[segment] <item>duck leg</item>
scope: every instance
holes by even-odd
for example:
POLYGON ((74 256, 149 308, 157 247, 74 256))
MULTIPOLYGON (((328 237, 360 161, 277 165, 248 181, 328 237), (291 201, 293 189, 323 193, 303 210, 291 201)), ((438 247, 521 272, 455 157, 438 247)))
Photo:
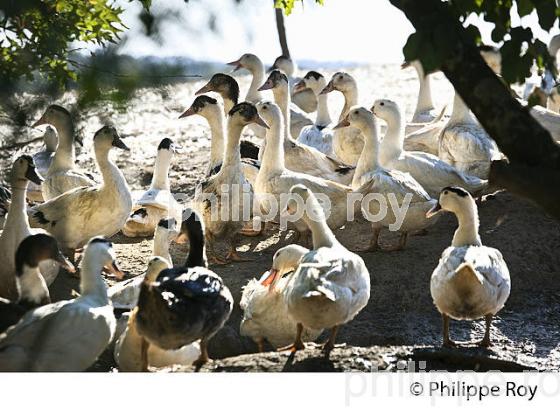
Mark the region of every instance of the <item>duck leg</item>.
POLYGON ((141 345, 141 371, 144 372, 148 372, 148 364, 149 366, 148 360, 148 356, 149 342, 144 338, 142 338, 141 345))
POLYGON ((227 260, 221 257, 217 256, 214 246, 214 241, 212 240, 208 240, 207 243, 207 254, 209 261, 210 264, 215 264, 220 265, 227 264, 227 260))
POLYGON ((297 332, 295 340, 292 344, 282 348, 277 349, 277 351, 281 352, 282 351, 289 351, 293 353, 294 353, 299 350, 304 350, 305 346, 302 340, 303 326, 300 322, 297 325, 297 332))
POLYGON ((264 339, 262 338, 261 338, 256 341, 259 353, 263 353, 265 349, 264 343, 264 339))
POLYGON ((408 232, 403 232, 400 237, 399 240, 398 244, 393 246, 382 249, 385 251, 399 251, 404 249, 406 245, 408 236, 408 232))
POLYGON ((209 358, 207 348, 207 340, 203 337, 200 342, 200 345, 201 353, 199 357, 196 361, 193 362, 193 366, 194 366, 196 371, 199 371, 202 366, 209 361, 209 358))
POLYGON ((443 334, 443 346, 446 347, 455 347, 456 343, 450 339, 449 334, 449 323, 450 319, 448 315, 444 314, 442 314, 443 334))
POLYGON ((365 252, 374 252, 380 249, 380 248, 378 243, 381 230, 380 228, 373 227, 373 234, 368 247, 363 250, 365 252))
POLYGON ((241 262, 247 262, 252 260, 247 258, 243 258, 237 253, 237 249, 236 249, 238 241, 238 236, 234 235, 231 240, 230 243, 230 249, 227 255, 226 256, 226 260, 230 261, 241 262))
POLYGON ((328 356, 334 347, 335 346, 335 342, 338 331, 339 326, 334 326, 331 330, 330 335, 328 341, 324 344, 322 349, 326 356, 328 356))
POLYGON ((491 331, 491 325, 493 317, 492 313, 485 316, 486 328, 484 338, 477 344, 481 347, 490 347, 491 345, 490 335, 491 331))

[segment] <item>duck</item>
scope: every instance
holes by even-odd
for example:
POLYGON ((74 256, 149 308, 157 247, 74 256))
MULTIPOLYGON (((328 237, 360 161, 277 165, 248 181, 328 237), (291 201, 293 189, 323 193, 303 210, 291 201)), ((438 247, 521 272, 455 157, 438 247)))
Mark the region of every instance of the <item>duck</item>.
MULTIPOLYGON (((183 118, 195 115, 199 115, 206 119, 209 125, 211 134, 211 139, 210 160, 206 172, 206 176, 209 177, 217 173, 221 168, 224 156, 224 144, 226 139, 225 118, 221 104, 215 99, 206 95, 198 95, 189 108, 181 114, 179 118, 183 118)), ((249 182, 253 185, 260 166, 258 159, 243 157, 242 150, 242 143, 240 147, 241 162, 243 173, 249 182)))
POLYGON ((419 82, 419 88, 418 97, 414 113, 412 119, 411 123, 428 123, 434 120, 439 115, 434 106, 431 90, 431 78, 430 74, 425 73, 422 65, 419 60, 414 60, 405 62, 401 65, 401 69, 412 67, 414 68, 417 74, 419 82))
POLYGON ((101 274, 105 268, 121 280, 123 275, 117 264, 111 242, 101 237, 93 237, 86 245, 80 268, 80 297, 70 300, 64 300, 39 307, 26 313, 17 324, 9 328, 4 334, 0 335, 0 371, 36 371, 43 372, 66 371, 79 372, 89 368, 110 343, 115 332, 116 322, 111 303, 107 296, 107 288, 101 274))
MULTIPOLYGON (((40 185, 42 181, 36 170, 32 157, 28 155, 22 155, 14 161, 9 178, 11 186, 11 200, 3 229, 0 238, 0 274, 0 296, 10 300, 17 300, 18 295, 16 284, 16 267, 15 254, 20 243, 32 234, 45 232, 39 229, 32 229, 27 216, 26 193, 29 181, 40 185)), ((57 277, 59 269, 59 265, 49 260, 45 260, 40 263, 40 271, 47 285, 51 285, 57 277)))
POLYGON ((9 208, 11 201, 11 193, 10 188, 6 185, 0 181, 0 230, 4 227, 5 220, 8 213, 9 208))
MULTIPOLYGON (((301 143, 294 139, 289 129, 284 126, 284 142, 285 164, 286 168, 296 172, 304 173, 338 182, 344 184, 350 184, 353 174, 354 168, 324 154, 314 148, 301 143)), ((272 90, 276 104, 280 107, 283 118, 283 123, 287 125, 290 121, 289 101, 288 82, 286 75, 277 70, 273 70, 270 74, 266 81, 260 88, 262 90, 272 90)), ((261 147, 261 166, 266 148, 266 138, 261 147)))
MULTIPOLYGON (((211 78, 207 84, 195 92, 195 96, 199 96, 209 92, 215 92, 219 94, 223 101, 223 105, 224 115, 227 116, 229 112, 239 101, 239 86, 236 80, 232 77, 226 74, 220 73, 216 73, 211 78)), ((241 139, 240 144, 240 151, 242 160, 258 160, 260 146, 247 139, 241 139)), ((221 162, 221 156, 219 158, 221 162)))
POLYGON ((454 213, 458 221, 458 227, 454 234, 451 246, 444 250, 430 280, 430 290, 433 301, 443 320, 443 345, 449 347, 455 346, 449 335, 449 326, 450 318, 457 320, 474 320, 484 317, 486 325, 484 337, 478 344, 484 347, 491 346, 491 323, 494 316, 504 307, 511 290, 511 280, 507 265, 501 253, 498 249, 482 245, 479 233, 479 220, 477 206, 472 196, 461 187, 445 187, 441 192, 438 203, 429 211, 428 216, 444 211, 454 213))
POLYGON ((489 175, 491 162, 503 159, 505 158, 498 148, 496 144, 473 117, 469 109, 458 94, 459 93, 455 93, 453 109, 451 116, 440 136, 438 155, 441 159, 465 174, 472 175, 482 179, 488 179, 489 175))
POLYGON ((288 313, 296 323, 296 336, 293 343, 281 349, 294 352, 305 348, 302 338, 305 329, 330 329, 330 335, 322 350, 328 355, 334 347, 338 329, 343 325, 349 322, 367 305, 370 295, 370 274, 362 258, 358 255, 349 251, 338 241, 328 225, 321 206, 312 192, 305 185, 298 184, 291 188, 290 192, 293 196, 287 201, 287 212, 292 213, 298 212, 298 202, 304 201, 306 208, 302 217, 309 226, 313 237, 313 250, 302 256, 297 268, 291 277, 284 291, 288 313), (301 201, 295 200, 298 195, 301 201))
POLYGON ((109 153, 113 147, 128 151, 129 149, 122 140, 114 127, 106 125, 99 129, 93 137, 93 142, 96 161, 99 170, 103 178, 103 184, 92 187, 81 187, 73 189, 43 203, 36 205, 30 209, 31 219, 35 225, 44 229, 54 236, 73 261, 75 249, 83 247, 93 236, 101 236, 110 237, 121 230, 131 212, 132 206, 132 196, 124 175, 110 158, 109 153))
POLYGON ((184 266, 162 270, 154 282, 142 284, 136 312, 136 329, 143 340, 141 346, 142 370, 148 370, 148 348, 153 344, 164 350, 177 350, 200 339, 200 356, 192 364, 198 369, 209 360, 207 349, 208 342, 223 326, 228 319, 233 308, 233 300, 232 295, 219 276, 208 268, 205 249, 205 232, 203 219, 193 210, 183 221, 190 245, 189 253, 184 266))
MULTIPOLYGON (((282 197, 288 194, 292 186, 302 184, 309 188, 316 195, 320 194, 325 200, 325 207, 329 214, 328 219, 329 226, 333 229, 339 228, 347 222, 348 212, 355 212, 359 207, 359 203, 346 200, 351 193, 365 194, 370 187, 366 185, 355 192, 351 187, 326 179, 299 172, 291 171, 284 166, 284 123, 280 107, 273 102, 262 102, 257 104, 259 114, 269 126, 266 136, 267 144, 261 167, 255 183, 255 208, 263 214, 259 215, 265 220, 278 220, 278 204, 283 203, 282 197), (353 210, 348 208, 354 206, 353 210)), ((306 239, 310 230, 304 220, 295 220, 290 222, 290 227, 296 231, 296 236, 293 240, 306 239)), ((279 222, 283 222, 281 217, 279 222)))
MULTIPOLYGON (((143 370, 142 365, 141 348, 143 339, 138 333, 136 326, 136 319, 137 309, 135 308, 132 312, 128 320, 126 328, 117 340, 114 350, 114 358, 120 371, 127 372, 138 372, 143 370)), ((147 354, 148 358, 148 366, 158 368, 174 365, 181 365, 185 366, 190 365, 200 356, 200 343, 196 341, 175 350, 165 350, 160 348, 156 345, 150 344, 147 354)), ((142 282, 145 281, 147 285, 155 282, 158 276, 162 271, 171 267, 168 261, 164 258, 157 256, 153 256, 148 263, 146 274, 142 278, 142 282)))
MULTIPOLYGON (((55 129, 51 126, 47 126, 42 137, 44 144, 44 149, 32 155, 32 156, 38 175, 44 179, 46 176, 49 168, 54 156, 58 143, 58 136, 55 129)), ((27 200, 33 202, 44 202, 41 185, 30 182, 27 191, 27 200)))
MULTIPOLYGON (((289 279, 289 276, 283 276, 287 273, 295 271, 302 256, 308 253, 309 249, 299 245, 292 244, 279 249, 274 255, 271 269, 263 274, 260 280, 252 279, 243 289, 240 306, 243 311, 243 315, 240 325, 240 335, 249 337, 257 344, 259 352, 263 352, 265 340, 269 342, 276 349, 287 345, 295 339, 297 324, 288 314, 283 291, 289 279)), ((301 339, 305 342, 312 342, 318 338, 324 329, 305 329, 301 339)))
POLYGON ((133 211, 126 221, 122 229, 124 235, 130 237, 143 237, 152 236, 159 221, 163 218, 169 217, 180 218, 182 211, 182 207, 177 201, 171 191, 171 187, 169 177, 169 171, 174 154, 178 152, 181 148, 168 138, 164 138, 158 145, 151 185, 140 197, 133 206, 133 211))
POLYGON ((301 78, 294 77, 294 75, 296 68, 295 62, 288 56, 280 55, 275 60, 272 66, 270 67, 269 72, 275 69, 282 71, 289 78, 292 102, 304 111, 308 113, 312 113, 316 111, 318 106, 318 101, 315 94, 311 89, 307 89, 296 92, 295 85, 301 78))
POLYGON ((11 301, 0 297, 0 333, 4 332, 9 327, 17 323, 26 312, 40 306, 51 303, 50 294, 45 281, 39 270, 39 263, 46 260, 51 260, 71 272, 75 271, 74 266, 62 254, 55 239, 48 234, 38 233, 23 239, 17 248, 15 256, 16 269, 15 274, 18 299, 11 301))
POLYGON ((42 189, 43 199, 46 201, 56 197, 65 192, 78 187, 93 187, 96 183, 92 177, 76 169, 75 162, 75 154, 74 141, 81 144, 81 140, 74 135, 74 129, 72 119, 70 113, 64 108, 58 105, 50 105, 41 117, 32 125, 35 127, 45 124, 49 124, 56 128, 58 135, 58 144, 56 151, 46 174, 42 189))
MULTIPOLYGON (((346 127, 335 131, 333 135, 333 150, 337 158, 344 163, 352 166, 356 165, 363 149, 364 142, 358 130, 352 127, 346 127)), ((336 72, 323 90, 321 90, 320 95, 325 95, 335 90, 341 92, 344 98, 344 105, 340 113, 338 122, 342 121, 348 113, 351 107, 358 105, 358 89, 356 80, 349 74, 345 72, 336 72)))
POLYGON ((469 175, 464 174, 436 156, 420 151, 407 151, 403 149, 404 135, 404 130, 401 110, 395 102, 387 99, 380 99, 375 101, 371 109, 373 114, 387 123, 387 130, 380 147, 379 159, 382 166, 389 169, 394 169, 404 172, 408 172, 426 191, 432 198, 437 197, 442 188, 453 184, 464 187, 471 192, 479 194, 487 187, 488 181, 469 175))
MULTIPOLYGON (((263 82, 265 75, 265 70, 262 62, 255 54, 246 53, 236 60, 227 64, 235 67, 234 71, 244 68, 251 72, 252 78, 251 84, 245 99, 246 102, 256 103, 264 99, 259 87, 263 82)), ((290 118, 289 125, 291 135, 298 135, 304 126, 313 124, 312 120, 304 111, 294 104, 289 103, 290 118)), ((260 138, 264 137, 264 130, 257 127, 257 134, 260 138)), ((290 94, 288 88, 288 96, 290 94)))
POLYGON ((239 140, 244 127, 253 123, 267 128, 266 123, 260 118, 254 105, 250 103, 242 102, 233 107, 229 114, 227 137, 223 163, 219 171, 215 174, 202 180, 196 187, 193 202, 193 206, 200 214, 204 220, 206 237, 209 245, 210 256, 213 263, 225 264, 229 261, 244 261, 237 253, 236 247, 240 231, 244 226, 245 216, 249 218, 252 211, 253 193, 253 188, 242 173, 239 145, 239 140), (225 258, 217 255, 214 246, 218 237, 229 242, 230 248, 225 258), (219 212, 220 217, 216 219, 215 212, 219 212))
MULTIPOLYGON (((167 264, 166 268, 173 266, 173 261, 170 252, 170 248, 171 242, 180 242, 178 229, 176 220, 173 218, 167 218, 159 221, 155 231, 153 243, 152 258, 163 259, 167 264)), ((132 310, 136 306, 140 290, 140 286, 146 275, 142 274, 132 278, 116 283, 109 288, 107 293, 115 309, 124 310, 132 310)))
MULTIPOLYGON (((372 191, 385 197, 386 204, 390 204, 382 219, 376 218, 372 221, 373 237, 367 251, 374 251, 380 249, 379 238, 382 229, 387 228, 392 231, 399 231, 400 237, 398 245, 388 250, 400 250, 405 247, 409 232, 420 231, 427 228, 437 221, 433 218, 427 218, 426 213, 438 202, 431 198, 422 186, 408 173, 383 168, 379 163, 378 155, 379 151, 379 142, 377 121, 371 111, 363 107, 356 106, 351 108, 346 118, 336 126, 337 128, 349 126, 359 129, 364 138, 365 145, 355 171, 352 187, 357 190, 366 183, 372 183, 372 191), (399 208, 405 210, 404 216, 400 225, 395 212, 394 200, 399 208)), ((380 202, 370 200, 368 209, 363 211, 371 215, 379 215, 381 211, 380 202)))
POLYGON ((315 148, 326 155, 332 157, 336 156, 333 149, 333 130, 330 126, 332 121, 328 109, 327 95, 319 93, 326 87, 326 81, 323 75, 315 71, 309 71, 294 87, 294 93, 298 94, 306 90, 312 90, 316 96, 317 102, 317 115, 314 124, 303 128, 297 138, 297 141, 315 148))

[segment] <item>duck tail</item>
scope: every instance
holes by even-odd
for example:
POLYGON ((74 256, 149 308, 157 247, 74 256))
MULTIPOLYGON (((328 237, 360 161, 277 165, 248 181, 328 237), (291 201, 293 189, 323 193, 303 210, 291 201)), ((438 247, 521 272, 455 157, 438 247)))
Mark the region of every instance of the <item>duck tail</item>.
POLYGON ((483 285, 484 281, 482 275, 480 275, 470 263, 463 263, 456 269, 454 274, 453 279, 459 287, 466 288, 470 288, 474 286, 479 286, 483 285))

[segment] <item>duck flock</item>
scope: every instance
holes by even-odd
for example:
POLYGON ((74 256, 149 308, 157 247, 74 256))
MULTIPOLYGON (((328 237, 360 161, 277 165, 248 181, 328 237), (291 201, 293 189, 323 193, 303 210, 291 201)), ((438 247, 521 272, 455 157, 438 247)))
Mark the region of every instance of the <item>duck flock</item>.
MULTIPOLYGON (((167 137, 158 144, 152 183, 142 195, 133 196, 122 171, 111 158, 111 151, 129 150, 114 126, 102 126, 93 137, 93 150, 99 173, 91 176, 76 167, 74 143, 78 142, 68 110, 51 104, 33 126, 46 125, 44 151, 17 157, 0 192, 0 202, 7 212, 0 238, 0 371, 80 371, 88 369, 114 340, 114 357, 121 371, 145 371, 175 364, 201 366, 208 361, 207 343, 227 322, 235 303, 223 279, 211 269, 212 265, 244 261, 237 248, 240 237, 277 233, 283 216, 291 216, 286 228, 293 231, 292 242, 275 252, 267 273, 246 283, 240 302, 243 313, 239 334, 252 338, 263 352, 266 341, 276 349, 296 352, 317 339, 325 329, 331 334, 321 348, 328 354, 335 346, 337 332, 367 305, 370 295, 370 273, 363 259, 338 241, 336 235, 352 213, 358 222, 372 225, 368 251, 404 250, 411 234, 429 229, 444 211, 455 214, 458 224, 451 243, 434 262, 430 288, 433 301, 443 320, 443 346, 457 345, 449 336, 449 320, 486 319, 486 332, 479 345, 490 346, 491 319, 504 307, 511 290, 509 270, 499 250, 482 244, 479 234, 478 199, 497 191, 487 181, 491 161, 505 157, 456 93, 450 117, 433 106, 429 80, 418 61, 403 64, 416 68, 420 84, 417 107, 409 123, 396 102, 380 98, 367 107, 357 106, 359 83, 347 72, 337 72, 329 80, 316 70, 294 79, 294 64, 288 57, 279 57, 268 73, 258 56, 245 54, 228 65, 251 72, 253 79, 243 102, 236 78, 217 72, 196 94, 180 118, 202 115, 211 130, 211 147, 204 178, 200 180, 188 207, 178 201, 167 176, 175 154, 182 148, 167 137), (154 237, 153 255, 143 274, 124 281, 110 238, 120 232, 129 237, 154 237), (80 285, 77 298, 50 303, 49 287, 58 275, 79 275, 80 285), (336 91, 342 93, 345 103, 336 121, 329 115, 328 94, 336 91), (172 242, 189 245, 187 259, 174 264, 169 249, 172 242), (388 229, 401 235, 395 245, 381 247, 379 233, 388 229), (375 195, 376 201, 347 201, 352 195, 375 195), (107 289, 104 274, 122 281, 107 289), (260 145, 241 138, 245 132, 260 138, 260 145), (228 250, 224 255, 218 251, 217 242, 226 242, 228 250), (117 333, 117 314, 128 320, 117 333), (274 101, 264 100, 264 90, 272 90, 274 101), (373 220, 366 215, 382 215, 373 220)), ((534 106, 530 112, 560 140, 560 115, 534 106)), ((499 53, 483 52, 488 64, 499 73, 499 53)))

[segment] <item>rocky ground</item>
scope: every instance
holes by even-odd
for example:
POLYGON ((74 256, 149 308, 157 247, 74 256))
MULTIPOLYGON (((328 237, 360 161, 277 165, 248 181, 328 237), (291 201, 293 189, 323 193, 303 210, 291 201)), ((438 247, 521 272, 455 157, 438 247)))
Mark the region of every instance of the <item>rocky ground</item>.
MULTIPOLYGON (((427 369, 522 370, 526 368, 546 370, 560 369, 560 252, 560 226, 536 207, 507 193, 502 193, 480 205, 481 234, 484 244, 501 249, 510 269, 512 280, 512 295, 492 327, 493 348, 483 350, 470 345, 452 350, 439 348, 441 341, 441 323, 429 293, 429 279, 442 251, 449 245, 457 222, 447 214, 425 235, 411 237, 406 250, 398 252, 361 253, 371 273, 372 289, 369 304, 353 321, 342 328, 336 341, 347 345, 334 350, 329 359, 322 357, 317 349, 299 352, 293 358, 284 353, 253 354, 257 347, 251 340, 240 337, 238 332, 241 312, 238 306, 242 286, 269 268, 273 253, 285 243, 285 236, 270 232, 257 238, 245 238, 240 249, 243 256, 253 259, 249 262, 212 267, 222 277, 234 296, 236 306, 228 323, 210 343, 210 356, 219 359, 204 367, 203 371, 344 371, 395 370, 408 361, 425 362, 427 369)), ((201 118, 176 119, 193 101, 193 91, 202 85, 202 80, 177 85, 141 90, 125 109, 118 109, 109 103, 101 104, 82 113, 82 120, 78 125, 86 142, 78 155, 79 167, 95 171, 91 150, 93 132, 104 122, 113 121, 131 149, 130 153, 114 155, 133 190, 143 190, 150 183, 157 142, 168 136, 183 146, 184 151, 177 156, 170 173, 173 190, 190 197, 207 164, 210 132, 201 118)), ((417 83, 413 72, 399 70, 396 65, 351 68, 360 86, 360 103, 370 107, 376 98, 389 97, 402 103, 409 117, 414 107, 417 83)), ((142 273, 151 253, 152 239, 131 239, 118 235, 113 238, 120 264, 128 278, 142 273)), ((364 225, 351 224, 335 233, 349 249, 363 248, 369 240, 370 230, 364 225)), ((457 340, 467 341, 482 338, 483 322, 464 323, 452 322, 451 335, 457 340)), ((78 289, 78 281, 62 272, 52 286, 52 295, 54 300, 71 297, 73 289, 78 289)), ((451 88, 441 76, 437 76, 433 87, 438 107, 450 103, 451 88)), ((3 181, 16 150, 0 150, 0 180, 3 181)), ((115 365, 108 351, 91 369, 95 371, 111 371, 115 365)), ((329 101, 335 119, 341 106, 341 95, 333 95, 329 101)), ((184 249, 173 248, 174 263, 181 264, 184 258, 184 249)), ((55 102, 71 106, 76 95, 69 93, 55 102)), ((34 152, 40 145, 36 143, 23 147, 24 152, 34 152)), ((0 123, 0 136, 10 133, 8 125, 0 123)), ((381 238, 386 245, 396 239, 390 233, 381 238)), ((31 130, 19 140, 35 137, 37 133, 31 130)), ((242 90, 246 89, 248 82, 246 77, 240 77, 242 90)))

